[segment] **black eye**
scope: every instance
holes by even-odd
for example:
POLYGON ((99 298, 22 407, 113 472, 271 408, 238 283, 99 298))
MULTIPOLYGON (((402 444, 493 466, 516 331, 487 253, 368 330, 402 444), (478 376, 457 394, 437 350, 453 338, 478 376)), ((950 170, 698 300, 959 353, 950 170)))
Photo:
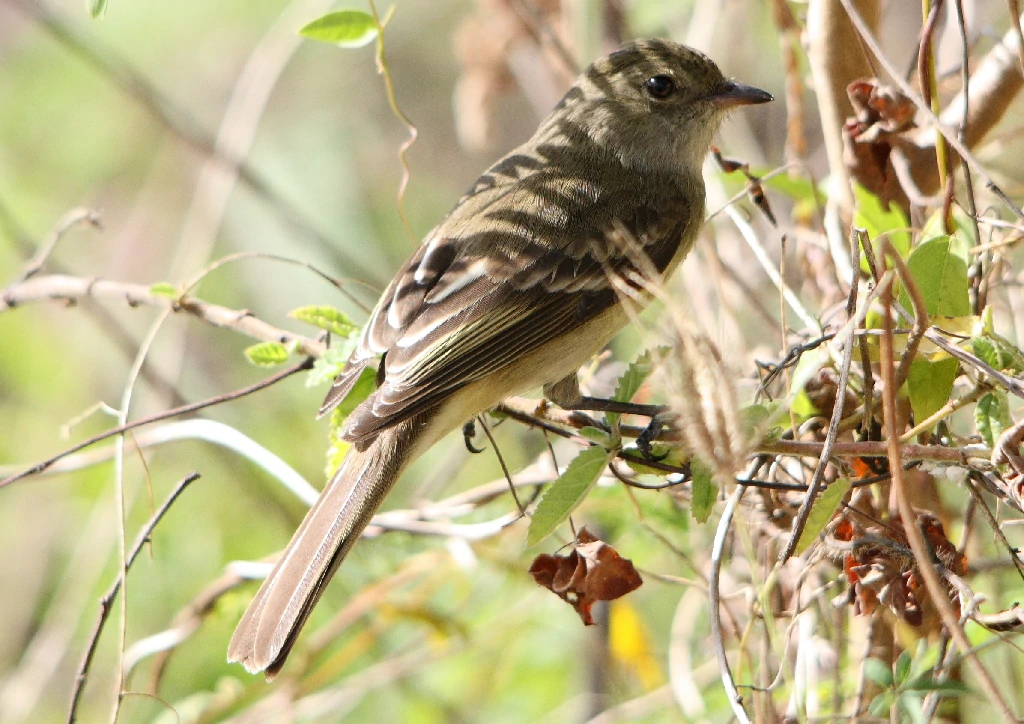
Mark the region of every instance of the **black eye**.
POLYGON ((675 81, 671 76, 665 75, 658 75, 650 78, 644 82, 644 86, 651 97, 658 99, 664 99, 669 97, 676 89, 675 81))

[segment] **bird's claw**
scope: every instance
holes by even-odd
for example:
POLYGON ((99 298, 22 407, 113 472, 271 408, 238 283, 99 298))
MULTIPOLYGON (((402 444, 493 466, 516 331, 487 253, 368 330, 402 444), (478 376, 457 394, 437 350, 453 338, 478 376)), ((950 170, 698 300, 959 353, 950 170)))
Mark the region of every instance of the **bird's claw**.
POLYGON ((474 420, 470 420, 463 425, 462 432, 464 438, 464 442, 466 447, 470 453, 477 454, 484 452, 486 448, 478 448, 474 446, 472 442, 476 435, 476 426, 474 420))
POLYGON ((668 452, 657 456, 653 451, 652 444, 658 437, 661 433, 664 426, 664 422, 661 415, 656 415, 651 418, 649 423, 636 439, 636 444, 643 457, 648 460, 655 462, 660 462, 668 457, 668 452))

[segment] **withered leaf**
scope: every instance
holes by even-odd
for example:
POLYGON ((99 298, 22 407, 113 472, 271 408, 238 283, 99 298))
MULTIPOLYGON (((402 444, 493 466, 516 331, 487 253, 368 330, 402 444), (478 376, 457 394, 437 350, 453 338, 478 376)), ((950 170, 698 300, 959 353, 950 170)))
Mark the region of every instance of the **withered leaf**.
POLYGON ((540 554, 534 560, 529 570, 538 584, 552 591, 575 609, 585 625, 594 625, 591 609, 594 602, 614 600, 638 588, 642 583, 642 579, 629 559, 625 559, 611 546, 595 537, 585 527, 580 529, 572 552, 567 555, 540 554))

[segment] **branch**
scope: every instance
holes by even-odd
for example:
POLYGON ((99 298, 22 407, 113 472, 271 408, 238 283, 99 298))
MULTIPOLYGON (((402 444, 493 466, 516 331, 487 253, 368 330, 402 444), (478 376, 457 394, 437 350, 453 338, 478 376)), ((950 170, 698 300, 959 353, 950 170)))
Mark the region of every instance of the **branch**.
POLYGON ((248 395, 270 386, 298 372, 310 369, 315 361, 311 357, 299 363, 253 385, 228 393, 179 407, 133 421, 122 426, 105 431, 71 447, 32 467, 0 480, 0 490, 17 481, 45 470, 58 461, 100 441, 122 434, 128 431, 151 423, 196 411, 248 395))
MULTIPOLYGON (((958 127, 966 121, 963 145, 969 148, 975 148, 1003 117, 1024 84, 1020 63, 1021 41, 1017 30, 1012 27, 988 53, 972 75, 968 86, 951 99, 938 118, 944 127, 958 127)), ((911 143, 901 149, 908 157, 909 166, 918 190, 926 197, 939 191, 939 172, 935 163, 936 139, 934 129, 922 128, 914 136, 911 143)))
POLYGON ((139 284, 112 281, 99 278, 88 278, 54 274, 34 277, 8 286, 0 295, 0 311, 26 303, 45 300, 60 300, 75 304, 86 298, 103 299, 127 303, 130 307, 143 306, 180 313, 187 313, 211 325, 228 329, 257 340, 293 345, 297 354, 319 358, 326 348, 321 342, 271 325, 255 317, 248 310, 234 310, 189 296, 183 296, 176 299, 152 292, 150 287, 139 284))
MULTIPOLYGON (((71 724, 77 719, 77 709, 97 645, 113 601, 124 581, 124 576, 119 574, 110 588, 100 600, 100 610, 89 639, 85 654, 76 676, 67 721, 71 724)), ((150 538, 154 529, 186 487, 201 476, 197 473, 192 473, 180 482, 172 491, 161 506, 142 528, 124 562, 124 572, 129 569, 144 545, 150 538)))

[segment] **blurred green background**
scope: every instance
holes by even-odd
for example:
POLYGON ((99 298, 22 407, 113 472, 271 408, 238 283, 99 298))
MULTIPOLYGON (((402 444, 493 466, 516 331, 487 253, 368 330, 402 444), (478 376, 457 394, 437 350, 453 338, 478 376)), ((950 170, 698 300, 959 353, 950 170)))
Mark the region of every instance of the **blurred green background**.
MULTIPOLYGON (((414 245, 397 216, 395 198, 402 172, 396 152, 408 134, 389 108, 372 46, 347 51, 298 39, 297 29, 332 7, 323 1, 111 2, 103 19, 92 20, 81 0, 0 0, 0 278, 11 281, 64 212, 83 205, 101 213, 103 230, 75 227, 65 235, 45 271, 147 284, 190 280, 213 260, 238 252, 266 252, 309 262, 330 275, 358 278, 370 288, 350 287, 368 305, 414 245), (222 197, 207 155, 159 120, 151 105, 195 138, 254 139, 244 156, 255 182, 240 181, 222 197)), ((665 670, 673 630, 707 630, 703 593, 651 578, 612 619, 609 701, 590 702, 595 646, 608 645, 599 627, 584 629, 574 612, 528 578, 523 523, 495 538, 468 545, 393 533, 358 545, 312 617, 307 638, 358 592, 414 563, 422 569, 411 582, 389 591, 309 668, 301 690, 339 697, 309 702, 296 719, 322 721, 575 721, 616 702, 653 694, 635 720, 678 721, 665 670)), ((71 683, 102 594, 116 574, 119 509, 110 462, 71 474, 22 480, 0 494, 0 721, 56 722, 65 716, 71 683)), ((302 517, 304 506, 249 463, 204 442, 181 442, 125 456, 128 540, 178 480, 194 469, 203 474, 175 505, 128 577, 127 646, 162 629, 235 559, 255 560, 282 547, 302 517)), ((124 305, 44 303, 0 314, 0 466, 29 465, 114 424, 113 418, 95 411, 62 437, 62 428, 100 401, 117 408, 137 346, 156 317, 155 310, 124 305)), ((386 33, 388 57, 398 101, 420 133, 409 154, 410 180, 404 204, 416 238, 428 230, 493 159, 527 138, 538 122, 538 105, 557 100, 539 80, 530 100, 511 82, 495 99, 491 147, 470 151, 459 144, 452 100, 460 72, 453 47, 458 28, 472 15, 493 19, 511 5, 500 1, 411 0, 399 4, 386 33)), ((625 37, 652 34, 698 44, 731 76, 783 95, 778 39, 765 2, 696 3, 637 0, 612 4, 625 37)), ((247 363, 242 352, 253 341, 176 314, 160 328, 131 405, 131 419, 249 385, 270 374, 247 363)), ((186 720, 220 720, 268 693, 263 682, 224 662, 227 640, 255 588, 253 583, 225 596, 171 658, 157 693, 186 720)), ((308 389, 297 376, 251 397, 205 410, 200 416, 233 426, 279 455, 318 487, 323 479, 327 426, 313 419, 325 389, 308 389)), ((285 315, 303 304, 336 304, 362 323, 366 312, 308 269, 252 257, 216 269, 193 292, 202 298, 313 336, 285 315)), ((386 506, 409 507, 497 478, 502 474, 494 454, 469 456, 458 436, 437 447, 408 473, 386 506)), ((631 498, 620 489, 598 489, 583 515, 640 568, 692 578, 695 572, 634 519, 631 498)), ((722 149, 762 168, 784 162, 785 107, 780 103, 738 114, 722 131, 722 149)), ((92 666, 79 720, 105 721, 112 706, 120 620, 117 603, 92 666)), ((604 29, 612 13, 602 2, 573 2, 566 33, 585 60, 609 48, 604 29)), ((710 530, 690 531, 688 514, 666 497, 645 496, 640 502, 646 520, 684 549, 706 546, 710 530)), ((678 644, 691 657, 707 720, 721 720, 727 709, 703 633, 678 644)), ((519 469, 547 449, 542 435, 503 424, 496 432, 509 467, 519 469)), ((700 314, 716 314, 719 289, 694 265, 678 281, 700 314)), ((174 721, 160 700, 129 695, 122 704, 121 721, 174 721)), ((919 8, 891 8, 886 38, 918 32, 919 8)), ((144 660, 126 684, 129 690, 147 691, 152 665, 144 660)), ((616 343, 627 361, 645 344, 634 330, 616 343)), ((511 510, 505 498, 477 513, 487 521, 511 510)), ((273 707, 250 712, 250 721, 286 719, 273 707)), ((607 391, 613 373, 594 380, 594 392, 607 391)), ((913 49, 895 45, 895 57, 908 58, 913 49)), ((563 464, 575 447, 557 445, 563 464)))

